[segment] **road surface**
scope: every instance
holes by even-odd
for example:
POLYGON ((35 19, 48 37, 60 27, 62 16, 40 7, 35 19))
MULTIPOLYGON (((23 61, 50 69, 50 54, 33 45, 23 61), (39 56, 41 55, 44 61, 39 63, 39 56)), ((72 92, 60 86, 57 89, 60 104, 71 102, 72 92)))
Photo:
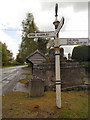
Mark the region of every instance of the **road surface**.
POLYGON ((21 69, 24 67, 26 67, 26 65, 22 66, 8 67, 2 68, 2 81, 0 81, 1 84, 2 82, 2 94, 9 92, 11 92, 17 83, 19 79, 21 73, 21 69))

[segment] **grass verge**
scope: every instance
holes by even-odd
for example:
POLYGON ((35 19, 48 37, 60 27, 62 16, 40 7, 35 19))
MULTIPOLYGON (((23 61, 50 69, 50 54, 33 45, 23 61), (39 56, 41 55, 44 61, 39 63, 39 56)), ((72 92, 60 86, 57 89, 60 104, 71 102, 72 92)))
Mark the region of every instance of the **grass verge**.
POLYGON ((84 84, 90 84, 90 82, 89 81, 85 81, 84 84))
POLYGON ((22 73, 22 75, 32 75, 32 72, 25 72, 27 73, 22 73))
POLYGON ((25 84, 27 84, 29 79, 20 79, 19 82, 25 84))
POLYGON ((57 109, 56 104, 56 93, 52 91, 45 92, 45 95, 42 97, 33 97, 35 98, 29 97, 27 93, 19 92, 13 92, 6 94, 2 97, 2 114, 3 118, 87 118, 88 116, 88 92, 87 90, 85 91, 77 91, 63 92, 61 93, 62 97, 62 107, 61 109, 57 109), (37 106, 39 107, 34 107, 37 106))

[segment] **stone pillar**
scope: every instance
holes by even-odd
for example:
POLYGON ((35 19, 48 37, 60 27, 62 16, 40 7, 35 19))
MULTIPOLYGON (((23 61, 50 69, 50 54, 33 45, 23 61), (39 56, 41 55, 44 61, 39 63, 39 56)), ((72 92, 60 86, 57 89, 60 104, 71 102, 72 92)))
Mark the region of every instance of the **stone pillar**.
POLYGON ((44 81, 43 81, 39 79, 32 79, 34 80, 30 80, 29 83, 29 96, 32 97, 39 97, 44 95, 44 81))

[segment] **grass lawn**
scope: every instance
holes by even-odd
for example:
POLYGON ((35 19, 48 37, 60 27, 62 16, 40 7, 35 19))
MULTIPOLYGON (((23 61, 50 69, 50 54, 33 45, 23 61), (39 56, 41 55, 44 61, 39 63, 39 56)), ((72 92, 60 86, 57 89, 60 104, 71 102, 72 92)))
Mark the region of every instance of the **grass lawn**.
POLYGON ((59 110, 56 106, 56 93, 52 91, 45 92, 45 95, 42 97, 40 97, 30 98, 27 93, 19 92, 13 92, 6 94, 2 97, 2 114, 3 118, 88 118, 88 92, 87 90, 85 91, 78 91, 62 92, 62 108, 60 109, 59 110))

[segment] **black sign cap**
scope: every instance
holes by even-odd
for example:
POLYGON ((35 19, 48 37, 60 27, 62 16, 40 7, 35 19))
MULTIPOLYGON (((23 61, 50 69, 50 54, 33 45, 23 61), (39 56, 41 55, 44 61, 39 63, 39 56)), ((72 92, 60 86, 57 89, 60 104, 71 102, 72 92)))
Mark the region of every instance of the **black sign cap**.
POLYGON ((56 2, 55 11, 55 17, 59 16, 57 15, 58 9, 58 4, 56 2))

